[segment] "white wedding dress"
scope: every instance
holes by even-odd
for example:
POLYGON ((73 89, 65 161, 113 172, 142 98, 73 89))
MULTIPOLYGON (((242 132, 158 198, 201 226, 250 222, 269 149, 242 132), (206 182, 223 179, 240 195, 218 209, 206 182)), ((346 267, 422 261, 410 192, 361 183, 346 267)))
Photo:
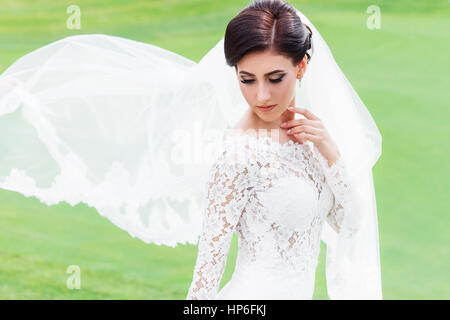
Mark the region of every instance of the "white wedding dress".
MULTIPOLYGON (((314 289, 315 273, 319 254, 322 224, 327 223, 338 233, 346 206, 346 196, 349 191, 349 186, 346 182, 346 171, 341 157, 323 172, 318 162, 328 162, 310 141, 303 144, 291 141, 281 144, 268 136, 256 137, 245 134, 231 134, 226 136, 223 152, 211 169, 206 191, 207 198, 202 231, 198 246, 198 254, 192 282, 186 299, 312 299, 314 289), (238 255, 232 279, 218 292, 218 287, 222 277, 232 236, 235 230, 238 235, 238 255)), ((356 223, 356 219, 350 219, 356 223)))

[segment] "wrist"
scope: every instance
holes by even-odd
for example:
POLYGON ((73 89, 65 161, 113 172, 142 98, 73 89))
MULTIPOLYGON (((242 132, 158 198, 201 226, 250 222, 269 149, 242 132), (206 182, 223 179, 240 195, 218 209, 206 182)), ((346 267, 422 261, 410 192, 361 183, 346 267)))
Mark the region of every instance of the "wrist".
POLYGON ((341 155, 336 145, 334 145, 330 147, 329 146, 322 149, 323 150, 327 150, 329 151, 324 154, 323 154, 325 159, 327 160, 328 166, 329 167, 333 166, 339 159, 341 155))

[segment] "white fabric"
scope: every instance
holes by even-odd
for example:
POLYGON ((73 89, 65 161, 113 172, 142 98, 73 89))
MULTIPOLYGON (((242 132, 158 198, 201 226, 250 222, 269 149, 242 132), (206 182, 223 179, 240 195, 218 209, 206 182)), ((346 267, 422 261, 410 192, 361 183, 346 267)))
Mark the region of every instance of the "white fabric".
MULTIPOLYGON (((270 136, 256 138, 246 134, 231 134, 227 136, 223 153, 211 170, 206 192, 208 201, 193 280, 187 296, 188 299, 311 299, 314 291, 315 272, 319 253, 322 226, 325 221, 338 233, 348 204, 347 197, 350 187, 344 165, 341 158, 323 173, 318 161, 326 161, 313 145, 295 143, 291 141, 281 144, 270 136), (216 295, 225 265, 232 236, 235 229, 238 235, 239 243, 238 256, 232 280, 216 295)), ((352 219, 357 227, 357 215, 352 219)))
MULTIPOLYGON (((365 106, 335 61, 328 46, 319 32, 307 17, 301 13, 297 12, 303 22, 309 25, 313 32, 312 41, 313 52, 311 61, 301 83, 301 87, 296 94, 296 105, 307 107, 322 120, 331 136, 338 146, 347 170, 349 183, 353 186, 352 192, 347 195, 347 206, 341 229, 339 233, 334 232, 328 224, 324 224, 321 237, 327 246, 326 265, 327 288, 329 297, 333 299, 382 299, 381 272, 379 246, 377 212, 372 168, 381 154, 381 135, 373 119, 365 106), (359 225, 357 230, 351 227, 353 217, 358 216, 359 225)), ((321 162, 322 169, 326 171, 326 162, 321 162)))
MULTIPOLYGON (((205 185, 211 165, 221 154, 223 133, 236 123, 248 106, 243 98, 233 69, 225 64, 222 38, 198 63, 153 45, 112 36, 100 35, 80 35, 65 38, 38 49, 19 59, 0 76, 0 136, 8 138, 0 139, 0 187, 36 197, 50 206, 64 200, 73 205, 83 201, 131 235, 148 243, 175 246, 179 243, 196 243, 202 231, 205 202, 205 185)), ((347 196, 347 207, 339 234, 328 224, 324 223, 320 238, 327 243, 327 283, 329 296, 334 299, 361 298, 381 299, 381 276, 379 260, 377 214, 371 169, 381 154, 381 136, 370 114, 335 62, 324 40, 311 22, 298 11, 301 21, 311 26, 313 51, 311 61, 296 95, 296 105, 308 108, 322 120, 341 151, 353 189, 347 196), (352 219, 358 215, 360 224, 356 234, 352 226, 352 219)), ((319 161, 324 172, 324 163, 319 161)))
MULTIPOLYGON (((0 139, 0 187, 22 193, 27 196, 35 196, 50 206, 64 200, 73 205, 83 201, 115 224, 145 242, 175 246, 179 243, 196 243, 200 228, 201 215, 198 209, 202 202, 201 190, 207 173, 208 163, 190 161, 177 156, 188 143, 203 143, 198 136, 191 135, 187 141, 177 137, 177 132, 192 132, 200 122, 185 122, 181 120, 200 115, 212 120, 220 116, 212 106, 211 93, 206 84, 197 83, 187 74, 191 71, 195 78, 197 66, 194 62, 159 47, 122 38, 104 35, 82 35, 68 37, 31 52, 14 63, 0 76, 0 136, 9 138, 0 139), (183 127, 191 125, 193 129, 183 127)), ((205 122, 201 129, 216 126, 211 122, 205 122)))

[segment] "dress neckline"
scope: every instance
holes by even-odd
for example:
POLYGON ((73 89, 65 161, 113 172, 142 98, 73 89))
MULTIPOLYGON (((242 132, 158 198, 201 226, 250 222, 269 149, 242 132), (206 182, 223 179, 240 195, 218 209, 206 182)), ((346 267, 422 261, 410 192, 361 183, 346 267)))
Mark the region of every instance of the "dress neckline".
POLYGON ((291 148, 303 147, 306 145, 292 140, 287 141, 289 142, 281 143, 272 139, 272 137, 266 135, 262 136, 256 136, 247 134, 229 133, 226 137, 227 140, 232 138, 239 137, 240 139, 249 140, 253 142, 259 142, 268 145, 277 147, 290 149, 291 148))

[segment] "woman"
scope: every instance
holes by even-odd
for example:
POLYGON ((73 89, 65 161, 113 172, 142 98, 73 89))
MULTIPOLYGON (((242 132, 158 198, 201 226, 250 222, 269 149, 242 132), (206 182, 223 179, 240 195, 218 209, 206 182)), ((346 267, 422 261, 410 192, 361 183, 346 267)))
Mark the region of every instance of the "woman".
POLYGON ((48 205, 63 201, 75 204, 82 201, 93 207, 119 227, 146 242, 173 246, 185 242, 196 243, 200 234, 198 257, 187 299, 311 299, 320 240, 327 243, 327 285, 331 299, 381 299, 381 289, 376 208, 371 170, 381 153, 381 137, 369 113, 336 64, 325 42, 311 22, 297 10, 284 1, 254 1, 229 23, 225 37, 198 64, 158 47, 122 38, 100 35, 88 35, 69 37, 40 48, 15 62, 0 76, 0 135, 12 137, 1 141, 0 187, 35 196, 48 205), (233 279, 217 294, 232 235, 235 229, 239 236, 239 254, 233 279), (222 133, 232 127, 222 142, 222 133), (305 118, 296 120, 295 114, 305 118))
POLYGON ((241 91, 249 108, 232 132, 222 156, 211 171, 208 193, 206 213, 193 280, 187 298, 196 299, 311 299, 313 294, 315 274, 320 246, 322 223, 328 223, 338 235, 343 227, 353 233, 358 230, 360 213, 350 210, 352 185, 338 148, 320 119, 307 109, 295 107, 296 80, 301 81, 311 58, 307 52, 311 47, 311 39, 314 35, 308 26, 302 23, 294 8, 283 1, 255 1, 231 20, 226 29, 224 47, 227 64, 235 68, 241 91), (218 294, 217 291, 223 272, 232 235, 235 229, 239 237, 239 251, 232 279, 218 294), (295 112, 303 115, 305 119, 294 119, 295 112), (322 170, 318 165, 321 161, 324 165, 322 170))

